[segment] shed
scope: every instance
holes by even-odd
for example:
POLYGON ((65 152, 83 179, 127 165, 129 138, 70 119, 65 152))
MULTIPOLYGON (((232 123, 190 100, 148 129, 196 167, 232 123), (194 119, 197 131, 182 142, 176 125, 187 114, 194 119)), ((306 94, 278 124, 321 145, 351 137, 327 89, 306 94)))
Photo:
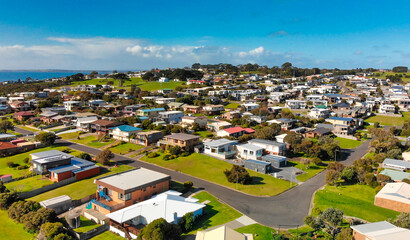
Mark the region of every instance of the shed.
POLYGON ((53 209, 58 214, 68 211, 72 204, 72 199, 67 195, 63 195, 57 197, 45 200, 40 202, 40 205, 45 208, 53 209))
POLYGON ((7 175, 0 176, 0 181, 2 181, 4 183, 10 182, 12 179, 12 175, 11 174, 7 174, 7 175))
POLYGON ((268 162, 256 160, 251 159, 247 159, 244 164, 245 168, 258 172, 265 173, 270 172, 271 168, 271 164, 268 162))
POLYGON ((287 158, 283 156, 273 155, 274 154, 270 154, 268 155, 262 156, 262 160, 266 162, 268 162, 273 166, 271 167, 277 168, 286 167, 287 165, 287 158))

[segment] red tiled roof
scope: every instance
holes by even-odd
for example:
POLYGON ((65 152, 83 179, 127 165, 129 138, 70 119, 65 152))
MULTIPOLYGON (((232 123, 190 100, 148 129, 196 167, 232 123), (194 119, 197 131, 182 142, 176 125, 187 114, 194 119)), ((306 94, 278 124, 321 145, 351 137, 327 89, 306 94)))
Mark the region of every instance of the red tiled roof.
POLYGON ((19 116, 32 116, 35 114, 33 112, 29 111, 23 111, 15 113, 14 114, 14 115, 19 116))
POLYGON ((103 126, 109 126, 115 124, 116 122, 111 121, 102 119, 98 119, 100 120, 97 120, 91 123, 92 124, 103 126))
POLYGON ((256 131, 250 128, 246 128, 244 129, 246 133, 253 133, 256 131))
POLYGON ((223 130, 231 134, 240 132, 245 130, 244 128, 240 127, 234 127, 230 128, 227 128, 223 130))
POLYGON ((4 150, 9 149, 16 148, 18 147, 10 143, 6 142, 0 142, 0 150, 4 150))

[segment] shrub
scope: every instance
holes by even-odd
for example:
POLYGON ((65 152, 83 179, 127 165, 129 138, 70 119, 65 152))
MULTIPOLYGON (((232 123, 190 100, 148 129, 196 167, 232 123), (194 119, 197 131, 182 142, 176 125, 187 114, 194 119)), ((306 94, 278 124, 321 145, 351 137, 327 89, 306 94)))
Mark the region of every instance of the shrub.
POLYGON ((41 207, 37 202, 31 201, 18 201, 16 202, 15 202, 9 207, 8 214, 10 218, 18 222, 21 222, 21 218, 26 214, 30 212, 34 212, 41 208, 41 207))
POLYGON ((184 187, 184 192, 188 192, 193 186, 193 183, 190 181, 186 181, 186 183, 185 181, 183 185, 184 187))
POLYGON ((35 140, 41 142, 42 145, 46 146, 50 146, 50 145, 54 144, 54 143, 56 139, 56 135, 53 133, 46 132, 42 132, 35 136, 35 140))
POLYGON ((57 220, 57 216, 54 210, 45 208, 40 208, 38 211, 34 212, 30 212, 26 214, 21 218, 21 222, 24 224, 26 231, 31 232, 29 233, 34 233, 39 231, 41 226, 42 225, 47 222, 56 222, 57 220))
POLYGON ((28 169, 29 167, 26 165, 20 165, 22 166, 18 166, 17 169, 18 170, 28 169))
POLYGON ((169 152, 173 155, 177 155, 181 154, 182 150, 181 147, 177 146, 172 146, 174 147, 169 148, 169 152))
POLYGON ((14 166, 14 162, 10 161, 6 163, 8 164, 6 165, 10 168, 13 168, 14 166))
POLYGON ((1 193, 0 196, 0 209, 6 210, 15 202, 19 199, 17 194, 15 193, 5 192, 7 193, 1 193))
POLYGON ((226 177, 229 182, 234 183, 246 184, 251 182, 252 181, 252 177, 250 176, 248 172, 244 167, 236 165, 233 165, 231 169, 232 170, 225 170, 224 173, 226 177))
POLYGON ((167 154, 163 156, 163 160, 168 161, 166 160, 170 160, 171 156, 172 155, 167 154))
POLYGON ((29 158, 27 156, 24 160, 23 158, 23 162, 27 164, 29 162, 29 158))
POLYGON ((99 153, 96 157, 96 161, 105 165, 107 165, 108 164, 110 159, 114 157, 114 155, 109 149, 105 149, 99 153))
POLYGON ((92 161, 92 158, 90 154, 86 153, 81 153, 78 157, 82 159, 90 161, 91 159, 92 161))
POLYGON ((151 152, 147 154, 147 157, 150 158, 154 158, 160 155, 156 152, 151 152))
POLYGON ((190 153, 189 152, 185 152, 181 154, 182 157, 186 157, 190 155, 190 153))

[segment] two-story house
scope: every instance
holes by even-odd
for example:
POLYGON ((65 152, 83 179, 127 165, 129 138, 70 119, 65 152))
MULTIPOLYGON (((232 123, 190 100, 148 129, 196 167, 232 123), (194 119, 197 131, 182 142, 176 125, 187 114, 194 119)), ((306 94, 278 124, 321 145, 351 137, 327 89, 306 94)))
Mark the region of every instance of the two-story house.
POLYGON ((248 143, 253 145, 258 146, 263 148, 265 152, 272 154, 277 155, 285 156, 286 154, 287 148, 287 144, 274 141, 267 140, 263 139, 251 139, 253 140, 249 140, 248 143))
POLYGON ((184 116, 182 117, 181 126, 184 127, 192 127, 194 123, 198 124, 200 128, 206 128, 208 119, 206 116, 197 116, 199 117, 193 116, 184 116))
POLYGON ((233 141, 223 138, 219 139, 204 143, 204 153, 220 159, 227 159, 233 157, 237 152, 235 145, 236 146, 237 145, 237 141, 233 141))
POLYGON ((305 109, 307 106, 307 102, 303 100, 286 100, 285 108, 286 107, 290 109, 305 109))
POLYGON ((112 137, 113 138, 122 141, 129 142, 131 138, 134 138, 136 134, 137 133, 143 130, 140 128, 135 127, 127 125, 119 125, 121 126, 114 127, 109 129, 109 133, 112 137))
POLYGON ((99 134, 108 134, 111 128, 121 125, 123 123, 111 121, 103 119, 99 119, 89 124, 90 130, 90 132, 95 132, 99 134))
POLYGON ((160 141, 158 143, 160 146, 163 145, 179 146, 180 147, 186 151, 193 151, 194 147, 200 144, 200 136, 182 133, 173 133, 170 135, 164 136, 164 138, 160 141))
POLYGON ((63 104, 65 108, 66 111, 71 111, 75 108, 82 107, 82 102, 80 101, 67 101, 63 102, 63 104))
POLYGON ((175 124, 181 122, 182 118, 184 115, 185 114, 181 111, 165 111, 163 112, 159 112, 159 118, 163 121, 170 124, 175 124))
POLYGON ((249 143, 245 144, 237 145, 238 155, 241 158, 245 160, 251 159, 255 160, 259 160, 262 157, 264 148, 251 144, 247 144, 249 143))
POLYGON ((166 110, 163 108, 153 108, 151 109, 139 109, 137 112, 137 116, 146 117, 154 117, 158 116, 160 112, 164 112, 166 110))
POLYGON ((219 115, 221 112, 225 110, 223 105, 205 105, 203 108, 203 110, 204 114, 209 115, 219 115))
POLYGON ((153 143, 155 143, 162 138, 163 138, 163 134, 162 131, 158 131, 154 130, 152 131, 143 132, 141 131, 136 133, 134 139, 131 139, 131 142, 137 144, 145 146, 147 146, 153 143))

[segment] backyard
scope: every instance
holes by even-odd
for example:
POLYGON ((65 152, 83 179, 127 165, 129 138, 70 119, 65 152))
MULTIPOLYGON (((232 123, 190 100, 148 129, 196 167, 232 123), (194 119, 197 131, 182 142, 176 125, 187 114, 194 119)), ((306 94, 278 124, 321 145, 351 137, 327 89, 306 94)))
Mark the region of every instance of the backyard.
POLYGON ((106 231, 90 239, 91 240, 122 240, 126 239, 110 231, 106 231))
POLYGON ((204 210, 204 215, 198 219, 195 223, 192 231, 188 235, 193 233, 199 230, 203 230, 212 227, 227 223, 238 218, 242 216, 242 214, 238 212, 229 206, 220 202, 212 195, 207 192, 203 191, 192 197, 198 199, 201 203, 207 200, 210 201, 204 210))
POLYGON ((36 176, 35 176, 16 181, 10 182, 11 183, 6 183, 5 186, 10 190, 17 192, 28 192, 49 185, 53 184, 53 182, 49 180, 50 179, 44 177, 44 178, 40 175, 36 176))
POLYGON ((360 218, 372 222, 381 221, 396 217, 399 213, 391 210, 375 206, 374 204, 375 190, 369 186, 363 185, 348 185, 339 187, 327 186, 324 189, 317 192, 314 199, 314 205, 322 211, 330 207, 338 208, 343 211, 346 216, 351 216, 360 218))
POLYGON ((113 152, 113 153, 123 155, 140 149, 144 147, 144 146, 131 143, 123 143, 109 149, 113 152))
POLYGON ((237 109, 240 105, 240 103, 231 102, 233 103, 229 103, 229 104, 225 106, 225 109, 237 109))
POLYGON ((287 181, 278 179, 271 176, 259 173, 249 170, 248 171, 253 178, 252 183, 245 185, 232 183, 228 182, 223 172, 226 169, 232 169, 232 164, 209 156, 197 153, 194 153, 186 157, 180 157, 167 161, 162 159, 163 154, 160 153, 158 157, 153 158, 149 158, 146 156, 142 157, 140 160, 152 163, 164 167, 179 171, 208 181, 217 183, 233 189, 236 189, 245 193, 260 196, 271 196, 276 195, 294 186, 295 184, 287 181))
POLYGON ((365 122, 373 123, 377 122, 381 124, 381 125, 394 126, 403 126, 404 123, 407 119, 408 121, 408 115, 404 115, 407 117, 401 117, 387 116, 375 115, 377 116, 373 116, 365 120, 365 122))
POLYGON ((96 223, 93 221, 88 219, 81 215, 80 218, 80 227, 73 230, 76 231, 74 232, 81 233, 87 232, 89 231, 102 225, 96 223))
POLYGON ((246 226, 236 229, 235 230, 241 233, 249 233, 253 234, 253 239, 256 240, 273 240, 273 235, 271 234, 277 232, 273 229, 259 224, 253 224, 251 225, 246 226))
POLYGON ((197 131, 193 134, 196 135, 201 136, 201 138, 206 138, 211 135, 213 136, 213 133, 209 131, 197 131))
POLYGON ((361 145, 362 143, 362 141, 349 139, 346 138, 336 137, 335 140, 339 141, 341 149, 342 148, 351 149, 351 148, 355 148, 361 145))
POLYGON ((125 165, 120 166, 109 169, 106 173, 86 179, 79 181, 73 183, 38 195, 29 199, 31 200, 40 202, 41 201, 62 195, 66 195, 70 196, 73 200, 80 199, 84 197, 88 196, 96 192, 97 186, 93 183, 95 178, 106 176, 111 174, 121 172, 132 169, 133 167, 125 165))
POLYGON ((97 136, 93 135, 88 135, 90 136, 86 136, 80 139, 76 139, 71 141, 81 144, 84 144, 88 146, 96 148, 100 148, 108 145, 114 142, 115 140, 112 139, 106 142, 100 141, 97 136))

